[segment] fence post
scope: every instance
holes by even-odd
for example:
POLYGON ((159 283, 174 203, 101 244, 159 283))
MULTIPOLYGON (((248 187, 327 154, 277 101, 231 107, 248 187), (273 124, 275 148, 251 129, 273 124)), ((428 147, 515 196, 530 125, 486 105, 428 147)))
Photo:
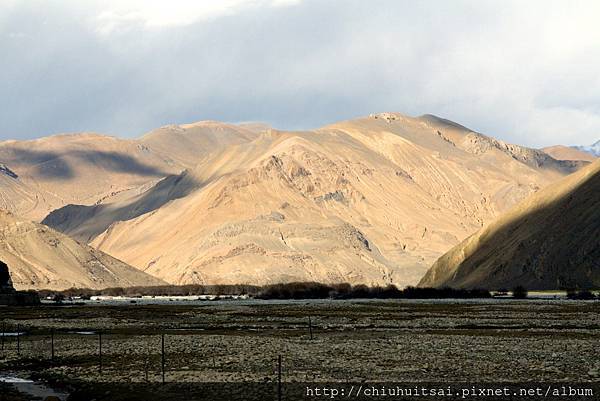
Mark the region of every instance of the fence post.
POLYGON ((54 329, 52 329, 51 332, 51 359, 53 362, 55 357, 54 342, 54 329))
POLYGON ((1 347, 2 357, 4 357, 4 348, 5 334, 6 328, 5 326, 6 324, 4 320, 2 322, 2 332, 1 343, 1 347))
POLYGON ((101 375, 102 371, 102 332, 100 331, 98 332, 99 350, 98 356, 99 358, 99 372, 101 375))
POLYGON ((278 401, 281 401, 282 399, 281 377, 282 375, 282 357, 280 354, 278 357, 278 401))
POLYGON ((144 360, 144 368, 145 382, 148 383, 149 381, 148 363, 148 353, 146 357, 144 360))
POLYGON ((165 337, 164 333, 162 334, 161 335, 161 361, 162 379, 162 384, 165 384, 165 337))
POLYGON ((20 356, 20 326, 21 325, 17 324, 17 331, 16 335, 17 339, 17 356, 20 356))
POLYGON ((311 316, 309 316, 309 325, 310 339, 313 340, 313 334, 312 325, 311 316))

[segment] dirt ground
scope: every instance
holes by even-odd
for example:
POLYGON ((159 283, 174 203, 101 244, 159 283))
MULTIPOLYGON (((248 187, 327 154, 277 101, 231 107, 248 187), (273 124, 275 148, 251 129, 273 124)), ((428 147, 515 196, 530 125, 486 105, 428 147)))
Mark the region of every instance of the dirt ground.
POLYGON ((600 332, 600 303, 596 301, 516 301, 508 300, 437 302, 397 301, 321 301, 280 303, 264 302, 237 302, 195 305, 53 306, 33 308, 6 308, 1 311, 6 332, 23 331, 18 344, 15 336, 5 337, 0 369, 4 372, 33 373, 36 378, 73 386, 111 384, 151 385, 162 382, 162 337, 164 333, 165 381, 169 383, 232 383, 247 382, 276 384, 278 379, 278 359, 281 354, 281 382, 360 383, 369 382, 432 383, 531 382, 598 383, 600 366, 598 351, 600 332), (52 331, 54 334, 54 359, 51 360, 52 331), (100 331, 102 344, 101 363, 99 356, 100 331))

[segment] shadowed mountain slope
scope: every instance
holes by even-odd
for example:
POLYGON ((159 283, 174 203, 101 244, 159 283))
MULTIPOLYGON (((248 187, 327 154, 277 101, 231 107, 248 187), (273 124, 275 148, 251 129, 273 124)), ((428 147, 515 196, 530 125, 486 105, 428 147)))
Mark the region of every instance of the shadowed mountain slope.
POLYGON ((536 290, 570 288, 600 288, 600 160, 529 197, 438 259, 420 282, 421 286, 473 288, 482 287, 491 289, 508 288, 519 285, 536 290))
POLYGON ((178 174, 184 169, 193 167, 208 153, 218 151, 228 146, 251 140, 257 135, 252 131, 229 124, 210 122, 201 122, 187 125, 174 125, 158 129, 138 139, 126 140, 99 134, 88 133, 57 135, 29 141, 0 141, 0 178, 11 177, 14 181, 0 180, 0 188, 11 192, 0 199, 3 208, 26 218, 39 221, 51 211, 69 204, 75 204, 91 206, 129 198, 137 195, 169 175, 178 174))
POLYGON ((8 141, 0 142, 0 161, 9 166, 19 177, 14 180, 27 190, 27 194, 11 197, 2 205, 7 209, 27 218, 39 220, 52 210, 69 203, 91 204, 98 203, 119 193, 133 189, 150 182, 155 182, 166 175, 179 172, 181 167, 169 164, 146 148, 133 141, 119 139, 102 135, 87 134, 59 135, 28 141, 8 141))
POLYGON ((104 231, 114 222, 129 220, 159 208, 168 202, 183 197, 196 189, 201 185, 185 170, 183 173, 166 177, 147 190, 139 194, 135 194, 119 202, 106 203, 89 206, 81 205, 68 205, 53 211, 41 222, 60 231, 83 243, 87 243, 104 231))

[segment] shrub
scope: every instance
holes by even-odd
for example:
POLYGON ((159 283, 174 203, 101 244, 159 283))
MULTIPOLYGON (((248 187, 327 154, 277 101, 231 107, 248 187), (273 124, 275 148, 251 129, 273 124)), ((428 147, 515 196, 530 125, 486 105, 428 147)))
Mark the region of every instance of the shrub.
POLYGON ((567 298, 571 299, 580 300, 591 300, 595 298, 594 294, 591 291, 587 290, 567 290, 567 298))
POLYGON ((350 294, 349 293, 350 298, 369 298, 369 288, 365 285, 357 285, 352 287, 350 294))
POLYGON ((519 299, 523 299, 527 298, 528 294, 528 292, 526 288, 522 286, 518 286, 514 288, 512 292, 513 294, 513 298, 519 299))
POLYGON ((263 299, 319 299, 328 298, 333 289, 332 287, 324 284, 313 282, 292 282, 294 283, 282 284, 275 284, 264 287, 256 296, 256 298, 263 299))
POLYGON ((65 300, 65 296, 61 293, 56 293, 53 298, 53 300, 56 304, 60 304, 65 300))
POLYGON ((419 288, 408 286, 402 292, 402 298, 415 299, 437 299, 458 298, 462 299, 477 298, 491 298, 491 294, 488 290, 482 289, 457 289, 448 287, 440 288, 419 288))
POLYGON ((138 297, 142 295, 153 296, 203 295, 247 295, 260 299, 354 299, 359 298, 382 299, 430 299, 453 298, 490 298, 492 294, 488 290, 480 289, 425 288, 407 287, 402 291, 393 285, 371 287, 361 284, 353 286, 347 283, 325 284, 314 282, 294 282, 269 285, 263 287, 246 285, 188 285, 178 286, 170 285, 150 287, 110 288, 99 290, 73 288, 61 292, 45 290, 38 291, 41 297, 77 297, 88 298, 100 295, 138 297))

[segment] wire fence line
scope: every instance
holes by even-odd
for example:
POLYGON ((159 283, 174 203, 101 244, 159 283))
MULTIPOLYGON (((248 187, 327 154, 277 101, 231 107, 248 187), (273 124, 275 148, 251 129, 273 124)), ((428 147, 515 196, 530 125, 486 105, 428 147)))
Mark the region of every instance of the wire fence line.
MULTIPOLYGON (((34 366, 46 368, 65 366, 72 368, 80 368, 82 374, 99 379, 107 378, 112 379, 116 376, 125 376, 134 377, 143 382, 166 383, 171 378, 176 379, 178 373, 192 373, 201 371, 224 372, 232 375, 238 373, 242 376, 249 373, 281 383, 282 376, 291 375, 307 380, 313 380, 318 377, 319 365, 292 356, 286 349, 255 350, 262 353, 261 357, 246 358, 216 343, 208 343, 202 340, 214 334, 203 330, 186 329, 182 331, 175 329, 153 330, 149 333, 125 333, 117 329, 111 330, 83 329, 78 330, 54 329, 39 329, 7 324, 3 322, 1 326, 0 339, 0 357, 9 367, 34 366), (179 341, 186 338, 186 345, 182 346, 179 341)), ((307 326, 303 340, 315 342, 316 333, 311 321, 307 326)), ((329 366, 328 371, 338 377, 335 367, 329 366)))

